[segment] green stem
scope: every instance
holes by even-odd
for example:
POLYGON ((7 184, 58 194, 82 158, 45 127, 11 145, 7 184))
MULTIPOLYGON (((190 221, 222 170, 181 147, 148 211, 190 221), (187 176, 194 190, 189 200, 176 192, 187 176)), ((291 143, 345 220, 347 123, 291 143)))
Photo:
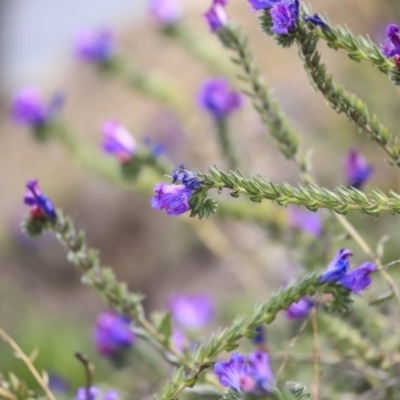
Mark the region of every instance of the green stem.
POLYGON ((247 178, 239 172, 234 172, 226 173, 215 167, 209 169, 209 174, 199 171, 194 171, 202 181, 202 188, 198 193, 193 195, 193 209, 197 209, 196 204, 204 199, 204 192, 214 188, 220 190, 224 188, 231 190, 231 195, 238 198, 241 193, 249 196, 252 201, 257 202, 264 200, 270 200, 275 201, 280 205, 285 207, 289 204, 302 205, 313 211, 322 208, 329 209, 339 214, 345 214, 352 209, 368 215, 377 216, 383 212, 397 213, 400 214, 400 196, 392 191, 387 195, 376 189, 371 192, 368 196, 362 192, 352 188, 337 187, 333 192, 315 185, 293 187, 287 183, 277 184, 265 179, 259 175, 251 178, 247 178))
POLYGON ((362 100, 352 93, 346 90, 343 86, 335 84, 331 76, 327 73, 325 65, 320 62, 320 55, 316 48, 318 39, 315 34, 315 30, 305 30, 305 28, 299 28, 297 39, 300 51, 300 55, 304 62, 304 66, 314 88, 320 91, 327 101, 330 107, 338 113, 344 113, 350 121, 356 124, 360 132, 365 133, 369 138, 375 142, 389 155, 391 164, 396 165, 400 168, 400 144, 398 138, 392 135, 387 127, 383 125, 375 114, 370 114, 367 106, 362 100))
POLYGON ((215 121, 217 129, 217 136, 219 144, 223 157, 227 160, 229 169, 233 170, 238 168, 238 158, 229 135, 230 133, 228 127, 228 119, 223 117, 221 118, 217 118, 215 121))

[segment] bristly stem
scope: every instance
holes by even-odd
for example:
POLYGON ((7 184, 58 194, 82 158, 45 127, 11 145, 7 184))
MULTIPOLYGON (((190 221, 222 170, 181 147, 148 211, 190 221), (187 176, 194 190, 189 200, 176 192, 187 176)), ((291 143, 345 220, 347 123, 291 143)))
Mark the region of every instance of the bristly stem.
POLYGON ((297 41, 300 51, 300 55, 304 63, 304 67, 310 79, 312 86, 319 91, 326 99, 330 107, 338 113, 344 113, 350 121, 356 124, 360 132, 364 133, 381 147, 390 158, 389 163, 400 167, 400 143, 398 137, 391 134, 388 128, 381 123, 375 114, 370 114, 367 106, 360 98, 346 90, 343 86, 335 84, 331 76, 327 73, 325 65, 320 62, 320 54, 317 50, 317 43, 318 39, 314 30, 308 30, 304 27, 300 27, 297 36, 297 41))
POLYGON ((273 100, 272 100, 263 78, 255 62, 255 57, 248 45, 248 39, 238 26, 234 26, 232 23, 218 31, 218 35, 223 45, 235 53, 231 60, 242 67, 243 73, 239 78, 250 85, 250 90, 243 90, 244 94, 251 98, 254 107, 271 134, 276 141, 278 147, 283 155, 288 159, 294 160, 300 168, 304 180, 308 182, 308 175, 311 168, 309 161, 305 155, 300 154, 298 143, 298 136, 280 109, 279 105, 273 100))
POLYGON ((204 198, 204 192, 214 188, 220 190, 225 188, 230 190, 231 196, 238 197, 242 194, 249 196, 251 201, 258 202, 265 200, 272 200, 285 207, 289 204, 302 205, 313 211, 324 208, 334 211, 340 214, 345 214, 349 211, 354 210, 372 216, 377 216, 383 212, 389 212, 393 214, 400 214, 400 196, 392 191, 387 195, 375 188, 369 195, 353 188, 339 187, 332 191, 313 185, 293 187, 287 183, 276 184, 258 175, 247 179, 240 171, 227 173, 222 171, 216 167, 211 167, 208 174, 201 171, 194 171, 201 180, 202 188, 192 196, 192 216, 196 215, 199 204, 204 198))

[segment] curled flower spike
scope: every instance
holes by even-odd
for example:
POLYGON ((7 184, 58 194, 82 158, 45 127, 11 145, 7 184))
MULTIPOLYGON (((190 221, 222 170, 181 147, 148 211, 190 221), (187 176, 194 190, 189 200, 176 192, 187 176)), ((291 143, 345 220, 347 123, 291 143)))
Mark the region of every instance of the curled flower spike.
POLYGON ((179 294, 178 293, 171 296, 168 303, 169 308, 172 313, 172 317, 175 321, 178 324, 182 327, 190 329, 198 329, 204 327, 214 317, 214 307, 211 298, 205 294, 195 294, 191 295, 179 294))
POLYGON ((322 28, 323 29, 327 29, 329 26, 317 13, 309 17, 308 15, 304 16, 304 20, 307 22, 310 22, 316 26, 318 26, 322 28))
POLYGON ((385 42, 383 45, 382 52, 386 57, 390 58, 400 54, 400 29, 398 25, 394 24, 391 24, 387 27, 386 34, 387 37, 385 42))
POLYGON ((97 320, 93 335, 94 341, 97 349, 99 353, 105 356, 112 357, 118 356, 123 351, 130 348, 135 341, 135 336, 130 327, 130 322, 129 318, 122 316, 110 311, 100 314, 97 320))
POLYGON ((77 57, 83 61, 96 62, 100 63, 105 62, 112 58, 115 48, 115 41, 112 32, 106 28, 96 30, 90 29, 82 29, 77 35, 75 41, 75 49, 77 57))
POLYGON ((366 160, 359 151, 355 149, 351 149, 347 155, 345 161, 345 171, 348 185, 358 189, 360 189, 370 176, 372 172, 372 167, 368 164, 366 160))
POLYGON ((27 189, 24 198, 24 203, 31 207, 31 214, 32 218, 36 218, 41 219, 47 217, 53 220, 56 219, 56 214, 55 209, 51 201, 45 195, 41 193, 37 180, 29 180, 26 185, 27 189))
POLYGON ((293 303, 286 309, 285 314, 288 319, 299 319, 304 318, 308 316, 313 306, 313 301, 307 297, 303 297, 297 302, 293 303))
POLYGON ((203 83, 198 96, 198 101, 200 106, 212 114, 216 119, 225 118, 241 107, 242 103, 242 97, 240 93, 231 88, 228 79, 221 77, 223 78, 214 78, 205 80, 203 83))
POLYGON ((104 123, 102 127, 103 137, 102 147, 104 152, 108 154, 114 155, 123 163, 129 161, 135 153, 137 148, 136 142, 128 130, 123 126, 114 120, 109 120, 104 123))
POLYGON ((273 24, 272 29, 273 32, 279 35, 285 35, 294 29, 298 18, 299 12, 299 0, 281 0, 280 2, 276 2, 274 6, 270 10, 271 15, 273 24))
POLYGON ((254 11, 271 8, 272 7, 278 2, 281 0, 249 0, 249 2, 251 6, 254 11))
POLYGON ((86 387, 82 387, 78 389, 76 395, 75 400, 116 400, 120 397, 117 391, 112 389, 104 392, 99 388, 95 386, 91 386, 88 393, 88 389, 86 387))
POLYGON ((176 23, 181 19, 182 15, 182 9, 179 0, 150 0, 150 13, 153 18, 158 22, 163 25, 172 25, 176 23))
POLYGON ((209 25, 212 32, 215 32, 224 27, 228 24, 228 17, 224 7, 225 3, 221 1, 215 0, 211 6, 208 11, 204 15, 204 16, 209 25))
POLYGON ((178 181, 181 181, 184 186, 188 189, 192 190, 196 190, 200 188, 201 187, 200 182, 200 180, 197 175, 190 171, 186 170, 183 164, 181 164, 177 169, 173 171, 172 178, 173 178, 172 183, 174 183, 178 181))

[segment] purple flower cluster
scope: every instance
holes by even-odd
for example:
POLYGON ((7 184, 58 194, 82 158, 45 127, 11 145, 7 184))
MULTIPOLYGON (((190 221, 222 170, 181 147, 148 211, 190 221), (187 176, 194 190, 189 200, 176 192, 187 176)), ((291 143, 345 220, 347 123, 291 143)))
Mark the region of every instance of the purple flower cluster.
POLYGON ((225 118, 241 107, 242 103, 242 97, 240 93, 230 87, 229 81, 226 78, 223 77, 217 78, 208 79, 204 81, 198 95, 198 101, 200 106, 209 112, 214 118, 219 119, 225 118))
POLYGON ((383 45, 382 51, 385 56, 389 58, 400 55, 400 29, 398 25, 394 24, 391 24, 387 27, 386 34, 387 37, 385 42, 383 45))
POLYGON ((159 183, 154 187, 154 195, 151 200, 151 205, 154 209, 159 210, 165 209, 168 215, 180 215, 186 212, 190 209, 189 200, 194 191, 200 188, 200 181, 198 177, 191 172, 186 170, 182 164, 178 169, 174 171, 172 175, 173 179, 173 184, 159 183), (179 180, 183 183, 178 185, 175 184, 179 180))
POLYGON ((367 162, 365 158, 355 149, 351 149, 347 155, 345 161, 345 171, 348 185, 358 189, 360 189, 370 176, 372 172, 372 168, 367 162))
POLYGON ((158 22, 163 25, 172 25, 179 21, 182 15, 182 9, 179 0, 150 0, 150 13, 153 18, 158 22))
POLYGON ((137 148, 136 142, 128 130, 123 126, 114 120, 109 120, 104 123, 102 127, 103 137, 102 147, 104 152, 115 156, 123 163, 129 161, 135 153, 137 148))
POLYGON ((106 28, 102 28, 97 30, 89 29, 82 29, 77 35, 75 41, 75 51, 78 58, 84 61, 103 63, 112 58, 115 48, 115 41, 112 32, 106 28))
POLYGON ((75 400, 117 400, 119 397, 119 393, 115 390, 112 389, 104 392, 99 388, 95 386, 91 386, 89 389, 85 387, 82 387, 78 389, 75 397, 75 400))
POLYGON ((32 218, 43 219, 47 217, 52 220, 56 219, 56 212, 54 207, 52 203, 48 197, 41 193, 37 180, 28 180, 26 186, 27 190, 24 197, 24 203, 31 207, 31 214, 32 218))
POLYGON ((272 29, 273 32, 279 35, 285 35, 295 28, 299 15, 299 0, 249 0, 250 5, 252 6, 253 10, 257 11, 258 10, 269 9, 273 24, 272 29))
POLYGON ((118 356, 123 351, 131 347, 135 340, 135 336, 130 327, 130 319, 124 316, 122 316, 111 311, 108 311, 100 314, 97 320, 93 335, 94 340, 97 350, 103 355, 110 357, 118 356))
POLYGON ((211 6, 208 10, 204 15, 205 18, 209 25, 212 32, 215 32, 224 27, 228 24, 228 18, 227 14, 225 10, 226 0, 214 0, 211 6))
POLYGON ((327 29, 328 27, 328 25, 317 13, 311 16, 306 15, 304 18, 304 19, 306 22, 310 22, 316 26, 320 26, 323 29, 327 29))
POLYGON ((176 293, 171 296, 168 302, 168 307, 171 311, 173 320, 180 326, 187 329, 198 329, 204 327, 214 317, 214 309, 212 300, 207 294, 194 294, 188 295, 180 293, 176 293))
POLYGON ((330 262, 325 271, 321 276, 321 282, 336 282, 354 293, 359 295, 361 292, 369 287, 372 281, 370 274, 374 272, 377 268, 375 264, 371 262, 367 262, 349 271, 350 264, 349 259, 352 255, 351 251, 343 248, 339 250, 332 261, 330 262))
POLYGON ((61 93, 55 93, 48 104, 45 103, 38 88, 30 86, 22 89, 16 92, 13 98, 11 108, 11 114, 14 121, 19 124, 34 127, 44 125, 60 110, 64 102, 64 95, 61 93))
POLYGON ((309 233, 317 237, 318 237, 322 234, 323 226, 323 222, 321 216, 318 212, 313 212, 308 210, 304 210, 296 206, 289 206, 288 209, 289 224, 292 228, 301 230, 309 233))
POLYGON ((271 393, 273 388, 274 378, 270 362, 269 354, 267 352, 259 351, 254 351, 246 357, 238 353, 233 353, 230 360, 227 362, 216 362, 214 366, 214 372, 218 377, 221 385, 233 389, 238 392, 245 392, 254 394, 271 393))

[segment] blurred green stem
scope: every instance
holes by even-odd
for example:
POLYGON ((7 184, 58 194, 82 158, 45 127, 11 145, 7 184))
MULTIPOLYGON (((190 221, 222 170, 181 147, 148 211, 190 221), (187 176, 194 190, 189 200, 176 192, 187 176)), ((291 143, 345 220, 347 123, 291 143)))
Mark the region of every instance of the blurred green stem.
POLYGON ((232 143, 228 126, 229 122, 228 118, 224 117, 220 118, 216 118, 215 121, 217 129, 217 135, 220 149, 224 157, 227 161, 229 169, 232 170, 236 169, 238 166, 238 158, 236 152, 232 143))

